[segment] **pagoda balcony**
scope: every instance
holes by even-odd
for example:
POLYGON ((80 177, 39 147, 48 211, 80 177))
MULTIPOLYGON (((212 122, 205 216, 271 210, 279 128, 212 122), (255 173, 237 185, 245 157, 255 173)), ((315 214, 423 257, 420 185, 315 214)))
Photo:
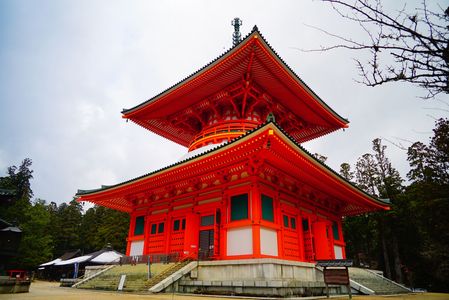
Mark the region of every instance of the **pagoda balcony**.
POLYGON ((189 152, 207 145, 214 144, 220 144, 224 142, 228 142, 235 138, 239 137, 247 132, 252 130, 260 125, 260 121, 244 120, 233 120, 229 121, 222 121, 207 127, 194 137, 189 147, 189 152))

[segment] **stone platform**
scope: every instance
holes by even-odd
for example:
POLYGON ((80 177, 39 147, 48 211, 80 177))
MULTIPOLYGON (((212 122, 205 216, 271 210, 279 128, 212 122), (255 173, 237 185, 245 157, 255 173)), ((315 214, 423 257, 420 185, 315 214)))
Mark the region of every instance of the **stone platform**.
MULTIPOLYGON (((189 272, 178 278, 171 280, 166 280, 166 284, 161 291, 168 292, 195 293, 237 295, 282 297, 291 296, 312 296, 324 295, 325 291, 325 287, 322 272, 311 263, 299 262, 277 259, 267 258, 265 259, 225 260, 217 261, 200 261, 189 272)), ((343 294, 347 293, 346 287, 342 286, 330 286, 330 294, 343 294)))

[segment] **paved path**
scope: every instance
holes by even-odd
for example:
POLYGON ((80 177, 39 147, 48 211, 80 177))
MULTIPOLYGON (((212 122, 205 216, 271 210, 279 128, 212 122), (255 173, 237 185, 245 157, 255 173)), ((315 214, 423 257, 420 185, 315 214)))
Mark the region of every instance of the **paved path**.
MULTIPOLYGON (((244 299, 236 297, 211 297, 188 295, 168 294, 142 295, 112 292, 87 290, 79 289, 63 288, 59 287, 59 283, 51 282, 36 281, 32 283, 29 293, 15 294, 0 294, 0 300, 19 300, 23 299, 42 300, 116 300, 190 300, 199 300, 212 299, 217 300, 244 299)), ((353 299, 358 300, 419 300, 423 299, 428 300, 449 300, 449 294, 444 294, 425 293, 421 294, 414 294, 391 296, 354 296, 353 299)), ((317 297, 311 298, 295 298, 298 299, 325 299, 325 297, 317 297)), ((348 299, 347 295, 346 297, 332 297, 332 299, 348 299)))
MULTIPOLYGON (((144 295, 113 292, 89 290, 80 289, 64 288, 59 287, 59 283, 55 282, 36 281, 31 284, 30 293, 12 294, 0 294, 0 300, 17 300, 21 299, 44 300, 116 300, 164 300, 206 300, 208 297, 201 296, 169 294, 144 295)), ((212 299, 220 300, 220 298, 211 297, 212 299)), ((229 298, 221 298, 224 299, 229 300, 229 298)))

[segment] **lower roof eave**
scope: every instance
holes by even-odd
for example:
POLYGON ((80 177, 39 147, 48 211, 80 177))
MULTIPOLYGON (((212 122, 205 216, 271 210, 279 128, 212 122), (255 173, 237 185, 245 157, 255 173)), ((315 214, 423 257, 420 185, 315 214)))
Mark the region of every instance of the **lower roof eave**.
MULTIPOLYGON (((198 155, 156 171, 116 185, 103 187, 97 190, 83 191, 76 194, 77 201, 86 201, 114 209, 126 212, 132 212, 133 208, 133 203, 125 199, 131 190, 135 187, 141 187, 143 183, 147 183, 157 177, 167 175, 166 173, 178 170, 184 167, 189 167, 193 164, 210 158, 214 159, 215 154, 224 154, 227 150, 231 150, 234 146, 244 145, 245 141, 249 140, 263 134, 273 135, 277 136, 277 140, 282 140, 284 144, 292 148, 315 169, 323 176, 327 178, 332 178, 333 182, 343 187, 354 196, 363 202, 359 204, 352 202, 346 202, 350 205, 355 205, 359 207, 372 207, 372 210, 389 210, 389 206, 381 201, 361 190, 353 184, 345 180, 337 173, 323 163, 319 161, 311 154, 286 133, 276 124, 271 121, 257 128, 226 144, 222 145, 198 155)), ((348 215, 353 213, 348 211, 348 215)))
POLYGON ((120 205, 115 203, 111 203, 107 201, 101 200, 103 201, 88 200, 81 196, 77 196, 75 200, 78 202, 87 202, 92 203, 92 204, 101 206, 115 210, 120 211, 127 213, 131 213, 133 211, 133 207, 132 206, 120 205))

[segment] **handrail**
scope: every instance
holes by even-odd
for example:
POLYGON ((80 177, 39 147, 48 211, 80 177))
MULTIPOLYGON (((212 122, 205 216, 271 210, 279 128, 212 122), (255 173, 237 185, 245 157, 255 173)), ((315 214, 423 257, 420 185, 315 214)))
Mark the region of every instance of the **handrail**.
POLYGON ((164 263, 177 262, 183 259, 182 258, 180 254, 181 253, 175 252, 168 254, 155 254, 141 255, 137 255, 125 256, 121 257, 119 261, 115 262, 115 264, 123 265, 124 264, 129 264, 133 265, 140 264, 147 264, 148 262, 153 263, 164 263))
POLYGON ((391 283, 402 288, 411 292, 411 289, 405 286, 390 279, 373 271, 373 270, 366 269, 366 271, 379 277, 386 281, 391 283))

